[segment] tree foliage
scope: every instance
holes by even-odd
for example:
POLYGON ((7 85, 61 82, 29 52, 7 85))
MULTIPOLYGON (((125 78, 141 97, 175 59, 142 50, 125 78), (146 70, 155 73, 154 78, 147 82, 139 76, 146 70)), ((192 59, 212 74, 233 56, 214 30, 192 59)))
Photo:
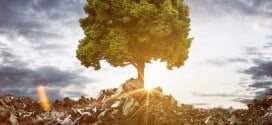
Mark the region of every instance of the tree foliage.
POLYGON ((188 37, 190 29, 189 7, 184 4, 183 0, 88 0, 84 7, 87 17, 80 19, 80 24, 84 32, 85 36, 84 38, 80 40, 78 48, 76 52, 78 58, 81 62, 81 64, 87 67, 92 67, 96 70, 101 69, 100 61, 104 60, 114 67, 122 67, 131 64, 137 68, 144 67, 145 63, 150 63, 151 60, 159 60, 167 63, 167 68, 171 70, 174 67, 179 67, 183 65, 185 60, 188 58, 188 52, 192 39, 188 37))

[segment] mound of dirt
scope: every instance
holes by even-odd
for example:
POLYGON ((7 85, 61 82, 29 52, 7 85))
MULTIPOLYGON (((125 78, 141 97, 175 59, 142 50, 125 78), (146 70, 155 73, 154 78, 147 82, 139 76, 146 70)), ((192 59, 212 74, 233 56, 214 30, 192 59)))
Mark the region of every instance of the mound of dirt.
POLYGON ((82 96, 79 100, 72 100, 67 97, 62 100, 57 100, 51 103, 51 109, 48 111, 44 111, 38 102, 26 97, 17 97, 10 95, 0 96, 0 123, 4 125, 18 125, 16 124, 25 125, 45 124, 48 125, 69 125, 73 124, 88 125, 148 125, 196 125, 200 124, 215 125, 219 124, 223 125, 248 124, 272 124, 272 94, 261 100, 255 100, 250 104, 248 105, 248 109, 228 110, 219 108, 207 109, 195 108, 191 105, 185 104, 181 104, 174 98, 170 95, 163 94, 162 88, 158 87, 148 91, 144 89, 141 81, 134 79, 129 79, 118 88, 103 90, 100 92, 97 98, 87 98, 82 96))

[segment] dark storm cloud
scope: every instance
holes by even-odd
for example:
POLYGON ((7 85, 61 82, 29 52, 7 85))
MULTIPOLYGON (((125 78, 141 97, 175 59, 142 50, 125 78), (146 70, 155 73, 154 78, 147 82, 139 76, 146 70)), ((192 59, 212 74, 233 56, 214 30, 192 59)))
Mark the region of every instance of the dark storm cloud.
MULTIPOLYGON (((263 90, 257 91, 256 94, 256 98, 260 99, 264 98, 267 94, 271 94, 272 92, 272 88, 271 87, 269 88, 270 87, 266 88, 263 90)), ((271 85, 270 84, 270 86, 271 86, 271 85)))
POLYGON ((231 101, 239 102, 245 104, 250 104, 252 101, 252 99, 244 98, 236 98, 231 101))
MULTIPOLYGON (((36 87, 41 84, 52 89, 48 89, 47 92, 51 100, 58 99, 62 98, 62 94, 60 93, 60 89, 64 87, 71 85, 76 85, 79 89, 84 87, 84 83, 93 82, 89 79, 80 75, 80 71, 72 71, 62 70, 58 68, 50 66, 45 66, 36 68, 32 68, 28 67, 30 62, 25 62, 21 60, 20 56, 16 55, 8 46, 0 41, 0 94, 6 94, 8 93, 20 96, 29 96, 36 99, 36 87)), ((78 97, 85 94, 81 91, 71 91, 66 93, 70 94, 71 93, 74 97, 78 97)))
POLYGON ((252 55, 259 54, 260 52, 259 53, 259 48, 255 47, 246 47, 244 48, 245 50, 245 54, 252 55))
POLYGON ((270 0, 249 0, 251 1, 243 0, 185 0, 186 3, 190 6, 192 13, 200 16, 203 17, 203 15, 207 17, 216 16, 222 16, 226 14, 236 14, 246 16, 250 16, 261 15, 272 16, 272 1, 270 0))
POLYGON ((266 81, 262 82, 256 82, 248 86, 254 88, 259 88, 257 89, 261 88, 266 89, 270 87, 271 89, 272 87, 272 81, 266 81))
MULTIPOLYGON (((73 84, 78 86, 80 88, 84 88, 84 84, 82 83, 91 82, 91 80, 90 80, 85 77, 80 76, 78 72, 70 72, 65 70, 61 70, 55 67, 41 67, 34 69, 27 68, 5 67, 0 67, 0 94, 10 93, 12 94, 19 95, 30 96, 35 98, 35 95, 32 94, 37 92, 35 90, 37 86, 41 84, 45 86, 50 88, 50 87, 55 89, 49 89, 48 93, 50 94, 51 98, 60 97, 60 92, 59 92, 61 88, 66 87, 73 84)), ((78 93, 72 92, 73 95, 84 95, 84 93, 80 91, 76 92, 78 93)))
POLYGON ((250 91, 254 90, 255 94, 255 98, 263 98, 267 93, 271 93, 272 91, 272 61, 267 61, 254 59, 256 60, 254 61, 256 65, 249 68, 243 71, 243 73, 250 75, 251 75, 252 80, 255 81, 251 84, 247 86, 250 88, 251 88, 250 91))
POLYGON ((20 56, 18 56, 9 48, 8 48, 6 44, 5 44, 0 41, 0 67, 3 66, 10 66, 19 67, 23 67, 29 65, 25 62, 20 60, 19 57, 20 56))
MULTIPOLYGON (((247 82, 247 86, 243 85, 246 89, 246 91, 251 92, 253 92, 255 95, 254 99, 255 98, 260 99, 264 97, 267 93, 271 93, 272 91, 272 62, 270 54, 267 50, 269 50, 271 46, 270 43, 272 41, 268 41, 264 46, 260 47, 246 47, 245 50, 245 56, 251 57, 250 60, 254 65, 242 70, 240 70, 237 72, 249 75, 251 78, 252 82, 248 83, 247 82)), ((242 103, 243 99, 248 100, 245 98, 239 98, 236 100, 241 100, 242 103)), ((268 39, 269 40, 270 40, 269 36, 268 39)))
POLYGON ((243 73, 248 74, 252 76, 252 79, 259 80, 259 79, 272 78, 272 61, 265 61, 259 60, 255 60, 256 64, 256 66, 253 66, 248 69, 244 70, 243 73))
POLYGON ((81 15, 83 15, 83 11, 82 6, 85 1, 81 0, 44 0, 40 0, 35 2, 34 3, 33 1, 32 6, 35 11, 42 12, 46 13, 47 17, 52 20, 61 20, 65 22, 65 19, 71 19, 71 17, 81 15))
MULTIPOLYGON (((30 0, 2 0, 0 6, 0 28, 1 34, 3 34, 11 40, 9 41, 15 41, 19 36, 23 37, 33 44, 37 47, 46 45, 46 42, 66 37, 67 33, 61 32, 67 28, 67 25, 72 26, 78 26, 78 19, 84 14, 82 9, 83 1, 73 0, 30 0)), ((55 47, 59 47, 57 43, 55 47)))
MULTIPOLYGON (((84 87, 84 83, 89 83, 93 81, 82 76, 80 71, 74 71, 62 69, 52 66, 46 66, 30 67, 31 61, 35 61, 35 59, 26 61, 25 58, 21 57, 17 51, 12 46, 22 41, 19 38, 25 38, 22 40, 26 43, 27 47, 22 46, 21 50, 28 49, 33 49, 33 52, 44 50, 52 54, 63 53, 65 48, 70 48, 65 46, 68 42, 62 41, 70 35, 65 31, 74 31, 75 26, 79 27, 78 21, 80 17, 84 15, 83 8, 82 8, 85 1, 81 0, 0 0, 0 36, 4 36, 5 41, 0 41, 0 94, 10 93, 15 95, 30 96, 36 99, 36 89, 37 85, 42 84, 47 88, 47 92, 51 100, 52 99, 61 98, 64 94, 59 92, 61 89, 72 85, 78 87, 78 90, 84 87)), ((85 94, 81 91, 64 90, 66 94, 70 94, 74 97, 85 94)))

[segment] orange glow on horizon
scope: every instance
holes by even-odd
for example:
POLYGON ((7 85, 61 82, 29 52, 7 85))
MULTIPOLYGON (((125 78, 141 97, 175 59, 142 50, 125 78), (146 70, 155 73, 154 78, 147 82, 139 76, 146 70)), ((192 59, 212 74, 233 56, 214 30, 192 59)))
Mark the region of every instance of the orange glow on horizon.
POLYGON ((49 111, 51 107, 50 108, 50 104, 48 100, 44 86, 40 85, 37 87, 38 97, 39 95, 40 104, 42 107, 44 111, 49 111))

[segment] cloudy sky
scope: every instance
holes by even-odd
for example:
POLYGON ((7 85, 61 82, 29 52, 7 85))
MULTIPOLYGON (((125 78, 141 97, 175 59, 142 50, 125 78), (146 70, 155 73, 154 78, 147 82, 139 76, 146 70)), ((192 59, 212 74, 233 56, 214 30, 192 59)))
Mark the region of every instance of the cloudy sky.
MULTIPOLYGON (((190 6, 191 28, 190 34, 194 39, 190 51, 189 59, 186 62, 184 67, 168 71, 164 63, 154 62, 146 66, 146 84, 153 86, 159 85, 163 87, 165 93, 171 94, 181 102, 203 107, 227 107, 232 106, 238 108, 245 108, 247 103, 253 98, 261 98, 266 93, 272 91, 272 0, 184 0, 190 6)), ((101 71, 96 71, 82 67, 75 56, 75 51, 77 47, 79 39, 83 38, 83 33, 78 23, 79 18, 86 16, 82 8, 86 0, 0 0, 0 95, 8 93, 19 95, 30 96, 36 99, 36 87, 40 84, 44 85, 51 100, 68 96, 74 98, 82 96, 95 96, 100 89, 117 87, 126 80, 132 77, 136 77, 136 70, 131 66, 123 68, 114 68, 103 62, 101 71)))

